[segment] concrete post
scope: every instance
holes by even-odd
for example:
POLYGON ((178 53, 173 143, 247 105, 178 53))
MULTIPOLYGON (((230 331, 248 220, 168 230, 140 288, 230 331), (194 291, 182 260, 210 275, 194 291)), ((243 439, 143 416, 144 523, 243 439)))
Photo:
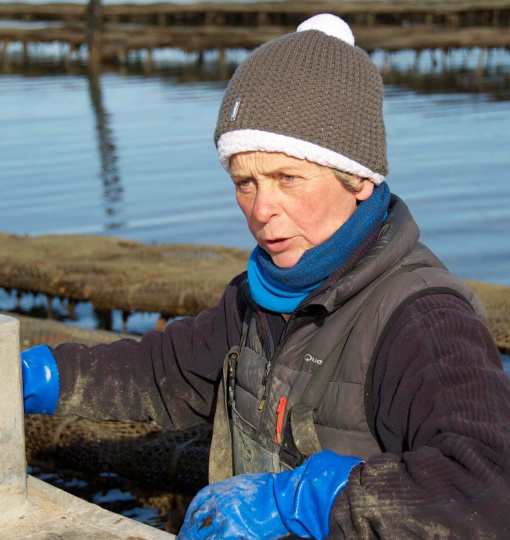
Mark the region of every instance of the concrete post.
MULTIPOLYGON (((22 499, 26 496, 27 482, 25 454, 23 403, 19 339, 19 323, 16 319, 0 315, 0 455, 0 501, 18 497, 22 499)), ((4 513, 7 509, 5 504, 0 504, 0 514, 4 513)))
POLYGON ((110 512, 82 500, 30 476, 27 483, 24 434, 24 416, 19 339, 19 323, 17 319, 0 315, 0 539, 23 540, 27 538, 59 538, 63 540, 91 540, 99 538, 107 540, 174 540, 175 536, 110 512))

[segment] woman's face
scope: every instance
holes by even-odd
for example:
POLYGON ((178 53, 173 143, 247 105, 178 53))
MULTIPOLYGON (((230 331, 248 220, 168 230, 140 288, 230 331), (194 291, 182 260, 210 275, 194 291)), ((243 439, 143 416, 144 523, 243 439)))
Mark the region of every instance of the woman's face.
POLYGON ((259 246, 269 254, 277 267, 288 268, 296 264, 305 251, 324 242, 352 215, 356 208, 357 202, 368 198, 372 193, 374 185, 368 181, 364 182, 361 192, 353 193, 344 188, 331 169, 308 161, 294 158, 281 153, 272 153, 256 151, 232 155, 230 165, 232 178, 236 188, 236 199, 246 218, 248 226, 259 246))

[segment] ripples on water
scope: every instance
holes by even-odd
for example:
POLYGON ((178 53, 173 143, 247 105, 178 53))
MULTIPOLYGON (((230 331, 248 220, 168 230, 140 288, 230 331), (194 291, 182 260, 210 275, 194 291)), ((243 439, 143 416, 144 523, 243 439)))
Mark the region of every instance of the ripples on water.
MULTIPOLYGON (((21 234, 77 233, 88 234, 109 234, 147 242, 178 242, 231 245, 248 248, 254 244, 234 203, 233 185, 218 163, 212 137, 218 108, 226 83, 211 63, 198 69, 183 56, 176 53, 151 75, 145 75, 136 64, 92 78, 76 63, 67 72, 58 60, 26 66, 14 63, 9 74, 0 75, 2 120, 5 135, 0 139, 1 171, 0 230, 21 234)), ((506 233, 510 228, 509 136, 510 118, 509 54, 497 53, 490 60, 490 71, 478 79, 464 68, 477 63, 477 52, 459 51, 452 59, 453 70, 444 74, 433 68, 429 55, 422 55, 419 74, 413 70, 414 54, 396 54, 394 68, 386 74, 385 112, 390 170, 388 181, 391 189, 406 200, 421 227, 423 241, 432 247, 451 269, 463 277, 510 285, 510 260, 506 233)), ((383 64, 383 55, 375 56, 376 63, 383 64)))
MULTIPOLYGON (((235 204, 233 185, 218 163, 212 137, 219 104, 230 74, 247 53, 230 51, 228 69, 220 70, 214 53, 206 54, 204 66, 195 66, 194 57, 175 51, 157 51, 155 71, 149 75, 143 72, 143 58, 131 57, 127 66, 103 72, 100 76, 88 74, 78 57, 66 67, 59 46, 30 49, 32 61, 25 65, 16 49, 0 78, 0 109, 4 129, 0 139, 0 230, 21 234, 54 234, 58 233, 109 234, 150 243, 177 242, 252 247, 253 241, 235 204)), ((510 228, 510 158, 508 153, 510 120, 510 54, 495 50, 486 61, 487 71, 476 75, 479 50, 453 52, 448 59, 448 70, 443 71, 435 53, 424 52, 417 62, 415 54, 404 52, 388 57, 379 52, 373 59, 383 69, 386 86, 385 112, 390 170, 388 182, 392 190, 406 200, 422 229, 422 239, 461 277, 510 285, 510 259, 507 232, 510 228)), ((129 319, 128 331, 141 332, 154 326, 154 316, 135 315, 129 319)), ((77 325, 90 326, 95 324, 91 306, 79 304, 77 325)), ((16 300, 0 292, 0 309, 13 309, 16 300)), ((120 314, 115 314, 114 329, 121 329, 120 314)), ((22 308, 32 309, 35 303, 25 298, 22 308)))
MULTIPOLYGON (((0 75, 0 102, 4 136, 0 136, 0 187, 0 230, 21 234, 54 234, 58 233, 109 234, 150 243, 177 242, 252 247, 253 241, 235 204, 233 185, 218 163, 212 137, 218 109, 228 78, 245 54, 239 51, 230 52, 228 70, 220 70, 214 53, 207 54, 204 66, 196 67, 193 57, 174 51, 156 53, 156 71, 144 75, 141 59, 132 56, 127 66, 95 76, 88 74, 78 59, 66 67, 56 46, 31 49, 32 58, 40 58, 25 66, 16 50, 5 73, 0 75)), ((461 277, 510 285, 510 259, 507 232, 510 228, 509 196, 510 54, 496 51, 488 60, 486 73, 475 75, 479 51, 458 51, 450 56, 448 72, 434 65, 435 54, 423 53, 417 64, 415 54, 403 52, 392 56, 392 63, 381 53, 373 59, 383 70, 386 83, 385 111, 390 169, 388 182, 392 190, 406 200, 422 229, 422 239, 461 277)), ((154 326, 154 316, 135 315, 129 319, 128 331, 141 332, 154 326)), ((91 306, 79 304, 77 325, 95 325, 91 306)), ((0 308, 13 309, 16 300, 1 293, 0 308)), ((120 314, 114 315, 114 329, 121 329, 120 314)), ((23 308, 32 309, 35 303, 25 298, 23 308)))

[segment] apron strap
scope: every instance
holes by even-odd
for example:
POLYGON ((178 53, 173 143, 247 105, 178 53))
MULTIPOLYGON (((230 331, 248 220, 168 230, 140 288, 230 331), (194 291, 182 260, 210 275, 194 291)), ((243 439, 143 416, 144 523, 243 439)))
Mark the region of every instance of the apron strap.
MULTIPOLYGON (((323 450, 315 429, 315 419, 316 413, 327 391, 329 384, 333 377, 345 345, 369 298, 362 304, 351 320, 338 343, 326 358, 323 363, 312 375, 306 387, 299 403, 295 404, 288 415, 288 420, 283 433, 280 455, 281 460, 288 466, 295 467, 303 463, 310 456, 323 450)), ((373 283, 378 286, 385 280, 398 274, 410 272, 416 269, 429 266, 422 263, 403 266, 393 273, 373 283)))
POLYGON ((316 412, 326 393, 329 384, 333 376, 348 338, 361 313, 362 306, 351 320, 341 339, 326 358, 321 366, 313 374, 307 385, 300 401, 293 406, 289 414, 287 423, 284 430, 280 455, 281 461, 292 468, 301 464, 310 456, 321 451, 322 447, 315 429, 315 418, 316 412))
POLYGON ((232 435, 229 414, 229 408, 234 399, 236 369, 240 354, 246 343, 250 324, 253 312, 249 307, 244 319, 239 346, 233 346, 224 358, 222 376, 218 388, 212 438, 209 457, 209 483, 222 481, 234 475, 232 435))

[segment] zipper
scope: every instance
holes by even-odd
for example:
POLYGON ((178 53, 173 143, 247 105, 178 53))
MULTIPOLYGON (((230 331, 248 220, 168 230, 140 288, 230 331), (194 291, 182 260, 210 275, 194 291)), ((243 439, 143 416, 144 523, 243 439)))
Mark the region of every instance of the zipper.
POLYGON ((262 320, 263 325, 267 339, 268 339, 270 350, 270 356, 271 358, 274 354, 275 350, 274 343, 271 333, 267 330, 268 326, 267 321, 266 314, 259 310, 258 311, 258 312, 262 320))
MULTIPOLYGON (((250 304, 257 316, 257 323, 262 331, 259 335, 263 335, 263 346, 267 357, 262 383, 264 387, 264 393, 259 403, 258 410, 262 411, 261 420, 261 425, 267 415, 267 407, 265 407, 268 395, 271 388, 272 378, 272 369, 276 362, 282 350, 292 333, 313 322, 319 316, 313 315, 305 318, 297 325, 291 329, 295 320, 294 314, 292 314, 284 329, 282 338, 275 352, 274 343, 272 337, 267 330, 266 320, 265 315, 251 297, 244 289, 243 292, 244 299, 250 304)), ((314 302, 309 302, 299 307, 300 311, 314 302)))
POLYGON ((261 316, 265 332, 265 335, 269 344, 269 355, 266 355, 266 360, 265 369, 262 381, 262 385, 265 386, 267 382, 269 375, 270 371, 271 361, 275 353, 275 348, 273 338, 271 334, 267 329, 268 328, 267 319, 265 313, 259 311, 259 315, 261 316))
POLYGON ((291 335, 300 329, 314 321, 319 316, 313 315, 308 317, 304 317, 303 320, 298 323, 293 325, 295 318, 290 318, 284 331, 284 336, 280 342, 273 357, 272 357, 271 361, 266 364, 266 371, 267 375, 266 382, 264 386, 264 393, 258 408, 262 412, 261 421, 261 426, 265 422, 268 412, 268 408, 266 402, 271 389, 273 379, 272 374, 273 366, 276 364, 280 354, 291 335))
POLYGON ((269 336, 269 332, 267 330, 266 319, 258 306, 244 288, 248 286, 246 281, 242 289, 242 292, 245 302, 250 305, 254 312, 257 316, 257 327, 262 331, 258 334, 263 336, 262 344, 266 355, 266 357, 271 357, 273 353, 274 347, 272 337, 269 336))
POLYGON ((265 314, 259 309, 257 309, 256 312, 259 318, 261 324, 260 325, 264 332, 264 341, 266 341, 269 346, 269 352, 266 348, 266 360, 263 378, 262 379, 262 385, 264 388, 264 393, 259 403, 258 409, 260 412, 263 408, 267 397, 266 392, 266 386, 269 376, 271 368, 271 360, 275 352, 274 346, 274 342, 271 333, 267 329, 267 319, 265 314))

